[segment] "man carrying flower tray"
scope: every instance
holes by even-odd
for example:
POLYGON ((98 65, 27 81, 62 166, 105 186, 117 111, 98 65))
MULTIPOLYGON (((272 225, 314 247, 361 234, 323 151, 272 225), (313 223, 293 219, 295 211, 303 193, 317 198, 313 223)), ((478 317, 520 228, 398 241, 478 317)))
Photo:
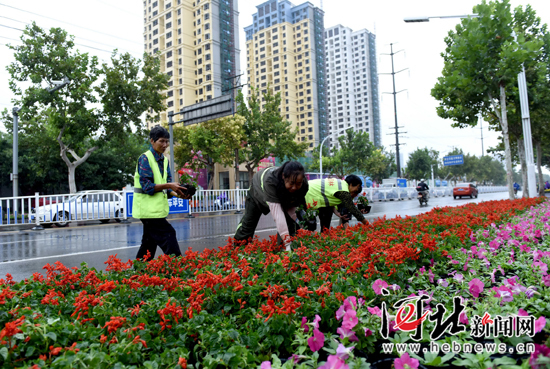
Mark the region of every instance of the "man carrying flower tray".
POLYGON ((350 220, 347 216, 339 213, 336 207, 338 205, 345 207, 360 222, 364 224, 368 224, 361 211, 354 205, 353 200, 362 190, 362 181, 357 175, 348 175, 344 181, 336 178, 318 179, 309 181, 309 189, 306 195, 306 204, 309 209, 318 209, 321 226, 321 233, 330 228, 332 214, 334 213, 345 223, 350 220))

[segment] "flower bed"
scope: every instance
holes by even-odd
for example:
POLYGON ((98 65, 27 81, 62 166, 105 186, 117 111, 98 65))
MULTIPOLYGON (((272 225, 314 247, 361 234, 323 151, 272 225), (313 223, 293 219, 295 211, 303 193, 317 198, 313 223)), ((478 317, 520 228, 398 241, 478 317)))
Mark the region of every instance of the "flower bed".
MULTIPOLYGON (((326 362, 327 367, 336 367, 346 360, 357 367, 367 367, 366 362, 382 361, 384 357, 374 356, 382 343, 399 343, 407 339, 410 332, 395 331, 394 322, 390 320, 388 340, 380 336, 382 301, 389 307, 400 298, 426 291, 432 303, 443 302, 452 308, 452 296, 462 296, 469 303, 466 318, 485 310, 494 315, 503 311, 516 313, 519 306, 530 314, 547 315, 550 305, 539 295, 545 287, 542 275, 546 254, 533 254, 547 242, 546 221, 531 221, 538 229, 504 231, 497 226, 541 201, 536 199, 497 201, 437 209, 420 216, 377 221, 369 225, 334 229, 325 235, 302 232, 294 242, 292 254, 282 253, 275 245, 275 238, 240 246, 229 240, 227 246, 198 253, 188 250, 183 257, 174 259, 163 256, 149 262, 123 262, 114 256, 109 258, 107 272, 99 272, 87 267, 69 269, 58 263, 46 266, 47 277, 36 274, 29 280, 16 283, 9 278, 1 280, 0 307, 0 365, 4 367, 47 366, 56 368, 134 366, 159 367, 239 367, 280 366, 291 367, 298 358, 302 367, 316 367, 317 363, 326 362), (508 297, 503 286, 512 290, 513 304, 499 304, 508 297), (526 238, 517 245, 508 241, 519 232, 526 238), (510 275, 519 264, 521 269, 516 280, 510 275), (474 273, 481 284, 469 285, 474 273), (384 287, 391 292, 389 296, 381 295, 384 287), (508 285, 522 291, 518 295, 508 285), (509 265, 511 249, 514 264, 509 265), (498 264, 505 274, 499 276, 498 264), (529 255, 535 255, 529 266, 529 255)), ((407 366, 417 360, 412 353, 399 359, 407 366)), ((420 358, 427 365, 438 359, 420 358)), ((468 339, 459 334, 445 339, 468 339)), ((444 362, 469 359, 457 356, 444 362)), ((433 326, 429 321, 424 327, 428 333, 433 326)))

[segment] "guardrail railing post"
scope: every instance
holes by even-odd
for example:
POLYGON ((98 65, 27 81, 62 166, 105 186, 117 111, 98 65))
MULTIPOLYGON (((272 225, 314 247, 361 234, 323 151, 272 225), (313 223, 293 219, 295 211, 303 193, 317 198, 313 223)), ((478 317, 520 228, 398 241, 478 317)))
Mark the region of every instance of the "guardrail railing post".
MULTIPOLYGON (((123 201, 123 218, 121 221, 121 223, 127 224, 131 222, 128 221, 128 208, 127 193, 130 192, 126 188, 122 191, 123 201)), ((119 215, 120 217, 120 213, 119 211, 119 215)))
POLYGON ((34 230, 44 230, 40 223, 40 218, 39 218, 37 210, 39 206, 39 193, 37 192, 35 192, 35 204, 34 209, 35 209, 34 213, 35 221, 35 226, 31 229, 34 230))
POLYGON ((235 192, 236 194, 236 210, 234 214, 242 214, 241 207, 241 192, 239 188, 237 188, 235 192))

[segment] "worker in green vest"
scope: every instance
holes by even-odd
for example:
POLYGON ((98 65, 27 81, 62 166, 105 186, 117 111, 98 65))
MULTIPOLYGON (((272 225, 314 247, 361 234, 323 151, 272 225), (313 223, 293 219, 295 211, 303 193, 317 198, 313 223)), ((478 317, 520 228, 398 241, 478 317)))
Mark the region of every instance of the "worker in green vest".
POLYGON ((308 182, 305 176, 304 167, 299 162, 287 161, 280 167, 271 167, 260 170, 253 177, 245 203, 245 213, 238 226, 234 237, 236 241, 248 240, 254 237, 255 230, 262 215, 271 213, 277 229, 279 243, 284 244, 286 250, 290 252, 290 237, 294 236, 298 226, 296 222, 296 206, 305 205, 305 195, 308 190, 308 182))
POLYGON ((306 195, 306 203, 308 208, 318 209, 321 226, 321 232, 325 232, 325 230, 330 228, 332 214, 336 214, 345 223, 350 220, 339 213, 336 206, 341 205, 350 211, 351 214, 355 216, 357 220, 364 224, 368 224, 361 211, 354 205, 353 200, 362 190, 362 181, 357 175, 349 175, 343 180, 332 178, 318 179, 309 181, 309 189, 306 195))
POLYGON ((169 212, 168 198, 174 196, 186 199, 190 198, 185 187, 173 182, 168 161, 164 153, 169 144, 169 134, 167 130, 159 125, 150 130, 150 148, 139 157, 134 178, 134 193, 132 209, 132 217, 140 219, 143 224, 143 233, 141 246, 135 258, 142 259, 149 251, 151 259, 155 256, 157 246, 159 246, 165 254, 177 256, 181 256, 181 253, 174 228, 166 219, 169 212))

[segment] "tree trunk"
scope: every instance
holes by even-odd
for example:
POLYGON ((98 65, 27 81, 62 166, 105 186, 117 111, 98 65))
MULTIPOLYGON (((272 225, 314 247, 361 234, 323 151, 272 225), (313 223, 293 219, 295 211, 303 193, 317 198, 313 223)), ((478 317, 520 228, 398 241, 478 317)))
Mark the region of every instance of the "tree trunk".
POLYGON ((75 179, 75 172, 77 167, 86 161, 93 151, 97 149, 95 146, 87 150, 82 158, 77 155, 75 151, 71 149, 63 143, 62 138, 65 128, 64 126, 58 135, 57 140, 60 146, 60 155, 62 159, 66 164, 68 168, 68 172, 69 188, 71 194, 77 192, 76 184, 75 179), (71 162, 67 155, 68 151, 76 160, 73 162, 71 162))
MULTIPOLYGON (((495 106, 494 110, 498 117, 501 125, 503 138, 505 149, 505 157, 507 182, 509 193, 509 199, 512 200, 514 199, 513 179, 513 169, 512 164, 511 151, 509 139, 508 126, 506 104, 506 93, 505 88, 502 83, 500 86, 500 95, 501 111, 500 115, 495 106)), ((489 94, 489 96, 494 105, 494 101, 489 94)))
POLYGON ((537 171, 538 175, 539 191, 539 196, 544 196, 544 194, 545 184, 543 179, 542 168, 541 169, 542 163, 542 150, 540 141, 535 141, 535 144, 537 152, 537 171))
POLYGON ((245 167, 247 169, 249 180, 249 189, 252 185, 252 181, 254 174, 254 166, 250 164, 252 163, 250 162, 246 162, 245 167))
POLYGON ((517 138, 518 150, 518 155, 520 160, 522 179, 523 198, 529 198, 530 196, 528 187, 527 166, 525 154, 525 148, 523 140, 523 138, 517 138))

